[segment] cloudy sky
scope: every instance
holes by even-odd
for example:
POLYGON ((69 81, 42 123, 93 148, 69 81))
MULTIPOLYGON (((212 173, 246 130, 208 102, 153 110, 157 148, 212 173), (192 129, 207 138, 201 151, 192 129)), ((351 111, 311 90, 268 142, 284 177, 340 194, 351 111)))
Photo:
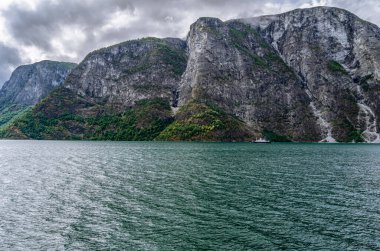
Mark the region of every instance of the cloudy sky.
POLYGON ((285 12, 297 8, 303 8, 326 5, 344 8, 354 13, 364 19, 380 25, 380 0, 363 0, 359 1, 343 0, 189 0, 0 0, 0 86, 8 79, 12 70, 20 64, 27 64, 46 59, 63 61, 80 62, 83 57, 92 50, 127 40, 147 36, 168 37, 166 36, 185 37, 189 26, 193 22, 199 17, 207 16, 217 17, 223 20, 242 17, 248 17, 285 12))

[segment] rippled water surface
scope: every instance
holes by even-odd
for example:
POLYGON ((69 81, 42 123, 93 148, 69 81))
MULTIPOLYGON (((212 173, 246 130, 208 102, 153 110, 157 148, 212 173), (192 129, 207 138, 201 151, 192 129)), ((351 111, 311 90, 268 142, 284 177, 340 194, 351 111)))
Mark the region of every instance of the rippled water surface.
POLYGON ((380 145, 298 144, 200 143, 118 142, 0 141, 0 250, 96 250, 100 249, 129 250, 265 250, 295 249, 300 250, 380 250, 380 145))

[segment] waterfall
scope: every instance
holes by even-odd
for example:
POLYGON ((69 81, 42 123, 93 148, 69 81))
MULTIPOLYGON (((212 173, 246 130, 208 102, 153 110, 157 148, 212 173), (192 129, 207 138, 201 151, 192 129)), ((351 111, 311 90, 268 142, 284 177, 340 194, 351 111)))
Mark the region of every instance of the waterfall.
POLYGON ((359 126, 361 121, 365 121, 365 129, 361 134, 364 140, 368 143, 380 143, 380 135, 377 130, 377 123, 376 116, 372 109, 368 106, 365 103, 365 99, 362 91, 360 86, 358 84, 357 89, 357 91, 359 95, 359 100, 357 104, 359 108, 358 119, 359 126))
POLYGON ((336 143, 336 141, 332 136, 332 127, 330 123, 323 118, 322 113, 315 105, 314 102, 310 102, 310 105, 314 114, 318 119, 318 123, 321 129, 323 135, 326 135, 326 137, 320 141, 318 142, 325 142, 332 143, 336 143))

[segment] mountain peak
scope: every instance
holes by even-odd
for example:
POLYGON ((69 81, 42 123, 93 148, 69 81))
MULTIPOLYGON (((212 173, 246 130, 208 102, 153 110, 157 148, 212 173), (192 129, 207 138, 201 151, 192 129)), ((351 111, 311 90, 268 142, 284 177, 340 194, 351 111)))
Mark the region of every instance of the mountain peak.
POLYGON ((200 19, 199 17, 195 23, 205 23, 213 25, 224 22, 218 18, 212 17, 200 17, 200 19))
POLYGON ((344 9, 339 8, 335 7, 321 6, 316 7, 308 8, 301 8, 278 14, 260 16, 256 17, 239 19, 240 21, 251 24, 250 25, 264 29, 274 22, 282 21, 286 26, 289 24, 293 24, 297 26, 304 24, 309 25, 313 23, 319 23, 323 22, 327 23, 336 22, 341 22, 364 21, 358 17, 354 14, 344 9))
POLYGON ((223 21, 218 18, 210 17, 201 17, 197 19, 197 21, 192 24, 190 28, 190 32, 195 29, 201 29, 205 27, 215 28, 223 24, 223 21))

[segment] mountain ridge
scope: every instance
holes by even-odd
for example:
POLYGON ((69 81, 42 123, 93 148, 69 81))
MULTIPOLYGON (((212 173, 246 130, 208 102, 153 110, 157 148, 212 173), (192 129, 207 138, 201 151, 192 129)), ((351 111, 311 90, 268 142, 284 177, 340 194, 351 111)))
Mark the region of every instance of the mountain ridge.
POLYGON ((260 136, 282 141, 341 142, 362 141, 376 143, 380 142, 379 130, 380 118, 380 28, 359 18, 346 10, 330 7, 316 7, 308 9, 299 9, 276 15, 230 20, 224 22, 217 18, 203 17, 191 25, 186 41, 174 38, 147 38, 132 40, 91 52, 69 75, 60 91, 51 94, 29 113, 30 119, 38 124, 45 123, 47 133, 28 123, 16 122, 1 134, 5 137, 10 135, 17 138, 17 133, 25 138, 78 139, 191 140, 224 141, 248 141, 260 136), (64 106, 71 107, 71 118, 60 111, 64 106), (102 125, 96 124, 97 119, 104 121, 102 125), (147 120, 141 114, 142 110, 147 114, 147 120), (32 135, 27 131, 40 131, 32 135))

